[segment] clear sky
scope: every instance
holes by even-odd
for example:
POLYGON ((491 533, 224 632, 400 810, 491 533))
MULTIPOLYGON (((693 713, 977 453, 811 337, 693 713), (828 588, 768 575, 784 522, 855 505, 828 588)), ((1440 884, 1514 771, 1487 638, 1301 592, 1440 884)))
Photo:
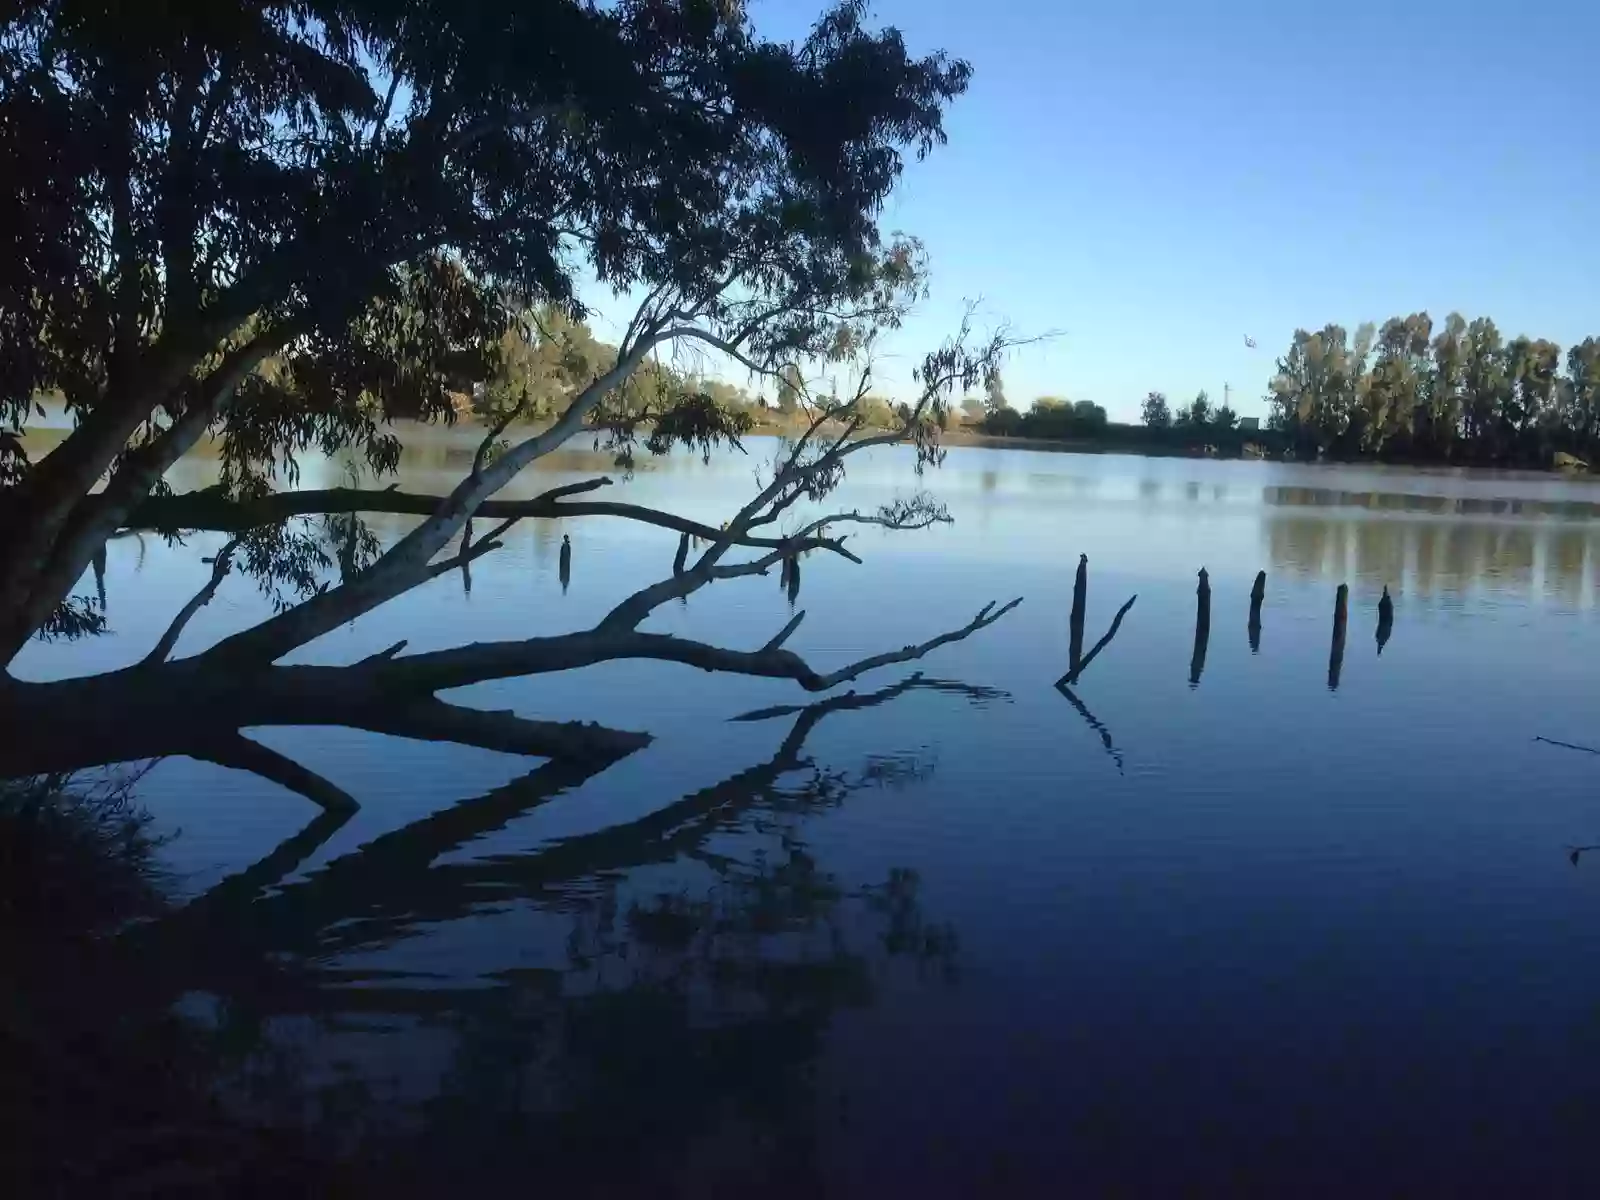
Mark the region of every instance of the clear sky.
MULTIPOLYGON (((1016 352, 1006 367, 1008 397, 1020 409, 1041 393, 1098 401, 1117 419, 1134 419, 1144 393, 1160 389, 1177 401, 1231 382, 1238 411, 1258 415, 1274 363, 1297 327, 1360 323, 1418 310, 1492 316, 1506 333, 1548 337, 1564 346, 1600 332, 1600 11, 1594 0, 1528 0, 1514 5, 1436 0, 1356 0, 1337 6, 1234 0, 877 0, 875 18, 902 28, 913 50, 944 48, 974 64, 973 85, 947 116, 949 144, 909 170, 884 223, 923 238, 931 255, 933 297, 892 341, 877 373, 891 393, 905 387, 912 364, 956 326, 966 298, 981 299, 980 318, 1028 334, 1059 332, 1048 344, 1016 352)), ((817 0, 750 0, 754 22, 769 37, 799 36, 822 6, 817 0)))

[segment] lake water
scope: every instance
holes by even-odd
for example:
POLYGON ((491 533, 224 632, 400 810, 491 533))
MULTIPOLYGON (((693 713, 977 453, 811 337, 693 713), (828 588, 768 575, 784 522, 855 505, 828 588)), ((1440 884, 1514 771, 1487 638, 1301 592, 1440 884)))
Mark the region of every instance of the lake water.
MULTIPOLYGON (((918 668, 894 667, 855 683, 858 704, 749 722, 730 717, 815 700, 793 686, 639 662, 476 687, 452 700, 652 732, 653 746, 586 781, 510 756, 341 731, 273 729, 257 735, 355 794, 362 810, 336 829, 305 801, 252 776, 176 759, 155 766, 138 793, 173 839, 165 853, 181 892, 195 897, 289 846, 197 909, 180 1010, 232 1039, 238 1103, 270 1108, 256 1082, 275 1071, 294 1079, 295 1118, 389 1150, 404 1178, 446 1187, 559 1185, 564 1194, 1586 1195, 1600 1120, 1600 861, 1572 853, 1600 837, 1600 758, 1543 742, 1600 743, 1599 485, 1545 477, 1084 456, 960 447, 927 479, 956 521, 922 533, 856 535, 864 566, 814 554, 803 562, 795 649, 822 670, 965 623, 987 601, 1026 598, 995 627, 925 658, 919 685, 886 692, 918 668), (1088 555, 1088 645, 1136 593, 1120 631, 1064 696, 1073 572, 1088 555), (1209 639, 1195 652, 1196 570, 1212 587, 1209 639), (1350 587, 1343 661, 1332 663, 1335 587, 1350 587), (1257 652, 1246 629, 1256 571, 1268 572, 1257 652), (1376 604, 1385 585, 1394 599, 1393 634, 1379 656, 1376 604)), ((463 582, 450 575, 305 649, 301 660, 348 662, 406 636, 413 650, 579 629, 627 592, 670 571, 675 536, 625 521, 525 522, 463 582), (575 544, 571 588, 557 584, 561 534, 575 544)), ((35 679, 135 661, 209 573, 196 552, 149 537, 113 543, 107 586, 112 633, 90 643, 29 647, 16 672, 35 679)), ((753 439, 749 455, 652 461, 602 494, 720 523, 743 501, 772 444, 753 439)), ((713 587, 660 612, 647 627, 754 649, 791 617, 776 573, 713 587)), ((249 580, 235 575, 184 635, 190 652, 270 610, 249 580)), ((837 501, 868 507, 917 488, 906 457, 884 452, 854 467, 837 501)), ((435 434, 407 454, 407 489, 445 488, 470 463, 471 440, 435 434)), ((509 494, 526 495, 606 469, 605 459, 578 449, 552 456, 509 494)), ((310 462, 303 486, 340 483, 337 464, 310 462)), ((205 481, 200 460, 181 466, 179 488, 205 481)))

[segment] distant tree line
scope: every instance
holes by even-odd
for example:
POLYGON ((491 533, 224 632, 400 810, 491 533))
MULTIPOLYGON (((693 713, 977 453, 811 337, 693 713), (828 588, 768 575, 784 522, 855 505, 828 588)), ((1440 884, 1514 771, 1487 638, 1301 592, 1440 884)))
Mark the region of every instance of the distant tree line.
POLYGON ((1299 457, 1542 467, 1600 462, 1600 339, 1591 337, 1567 350, 1544 338, 1505 338, 1491 319, 1450 314, 1437 330, 1427 312, 1359 326, 1353 337, 1335 323, 1315 332, 1297 330, 1270 383, 1266 429, 1241 429, 1238 415, 1227 404, 1215 408, 1204 390, 1188 405, 1174 408, 1164 393, 1151 391, 1141 404, 1141 425, 1110 423, 1099 405, 1041 397, 1026 414, 1010 407, 998 376, 981 401, 968 401, 966 423, 990 434, 1068 440, 1089 440, 1141 449, 1231 454, 1258 453, 1299 457))
POLYGON ((1190 404, 1174 411, 1163 392, 1150 392, 1142 404, 1142 425, 1110 422, 1106 408, 1088 400, 1073 401, 1048 395, 1035 399, 1026 413, 1013 408, 1005 396, 1003 381, 996 374, 981 401, 970 397, 963 406, 967 424, 991 435, 1066 441, 1088 441, 1151 451, 1205 449, 1221 454, 1241 453, 1246 437, 1258 435, 1240 429, 1238 414, 1226 405, 1214 409, 1206 391, 1201 391, 1190 404))
MULTIPOLYGON (((515 414, 515 420, 538 421, 553 419, 616 358, 617 348, 598 339, 585 321, 577 320, 558 307, 548 305, 527 311, 519 322, 501 337, 489 376, 468 396, 462 396, 460 407, 491 422, 515 414)), ((611 397, 607 410, 630 416, 669 406, 687 395, 701 394, 723 411, 748 414, 752 419, 781 421, 802 411, 808 392, 797 368, 790 364, 769 381, 769 389, 756 392, 688 370, 668 360, 652 358, 642 363, 611 397)), ((899 415, 899 407, 879 396, 867 395, 857 403, 864 425, 874 428, 892 428, 899 415)), ((837 397, 811 395, 812 400, 822 404, 837 397)))
POLYGON ((1285 434, 1299 457, 1357 458, 1494 465, 1548 466, 1565 454, 1592 463, 1600 447, 1600 343, 1592 337, 1566 351, 1546 339, 1504 338, 1492 320, 1450 314, 1437 332, 1427 312, 1358 327, 1352 340, 1343 327, 1332 324, 1315 333, 1297 330, 1287 353, 1278 362, 1268 397, 1271 427, 1285 434))

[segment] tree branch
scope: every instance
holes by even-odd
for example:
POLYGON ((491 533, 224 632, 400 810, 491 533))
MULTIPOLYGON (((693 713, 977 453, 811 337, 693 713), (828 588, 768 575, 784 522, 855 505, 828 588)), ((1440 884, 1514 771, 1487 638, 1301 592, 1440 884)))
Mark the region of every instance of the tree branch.
MULTIPOLYGON (((260 333, 226 355, 203 383, 182 416, 148 444, 128 453, 99 495, 85 496, 62 528, 47 563, 29 587, 25 604, 21 604, 17 627, 25 630, 24 641, 47 617, 81 575, 98 548, 125 523, 130 510, 176 462, 196 444, 242 380, 291 333, 282 327, 260 333)), ((0 645, 0 663, 10 658, 16 646, 0 645)))
POLYGON ((429 517, 403 537, 362 574, 257 625, 225 639, 206 652, 217 660, 268 663, 411 589, 428 578, 429 563, 484 503, 534 460, 561 446, 581 428, 587 416, 604 396, 630 376, 656 339, 647 337, 575 397, 561 417, 546 430, 525 439, 476 474, 470 475, 440 502, 429 517))
POLYGON ((330 812, 351 812, 359 807, 354 798, 325 778, 260 743, 235 733, 207 738, 189 751, 190 756, 222 766, 249 772, 275 783, 308 799, 330 812))
POLYGON ((1077 682, 1081 675, 1095 658, 1115 637, 1125 616, 1135 603, 1138 595, 1134 595, 1117 612, 1110 627, 1106 633, 1081 660, 1074 669, 1057 681, 1056 688, 1064 688, 1077 682))
MULTIPOLYGON (((298 516, 353 513, 388 513, 426 515, 438 509, 439 497, 398 491, 337 488, 308 491, 288 491, 246 501, 230 500, 213 489, 146 499, 129 519, 129 526, 171 533, 183 530, 238 532, 279 523, 298 516)), ((488 500, 478 507, 477 516, 489 518, 535 518, 558 519, 605 516, 648 524, 709 542, 719 540, 724 530, 667 512, 619 502, 562 502, 562 497, 594 490, 612 482, 608 477, 562 486, 526 500, 488 500)), ((788 546, 795 552, 826 549, 859 564, 861 560, 843 547, 843 540, 808 535, 785 538, 744 536, 731 544, 769 550, 788 546)), ((846 514, 829 521, 858 519, 846 514)))
POLYGON ((352 721, 352 727, 419 740, 448 742, 513 754, 538 756, 567 762, 612 763, 649 745, 653 739, 649 734, 616 730, 590 723, 540 721, 520 717, 510 711, 488 711, 459 706, 432 697, 376 710, 352 721))
POLYGON ((779 632, 762 647, 763 652, 768 652, 781 648, 789 638, 795 632, 806 616, 805 610, 799 610, 779 632))
POLYGON ((463 548, 457 555, 430 566, 426 578, 431 580, 459 568, 465 572, 471 563, 502 546, 499 538, 519 521, 519 517, 511 517, 501 523, 480 541, 473 543, 464 535, 463 548))
POLYGON ((147 666, 162 663, 167 659, 187 624, 199 610, 209 604, 231 568, 231 557, 236 549, 240 539, 236 537, 228 542, 215 556, 210 579, 180 611, 147 656, 142 660, 141 665, 147 666))
MULTIPOLYGON (((279 492, 247 500, 233 500, 214 488, 147 498, 129 515, 127 526, 169 532, 184 530, 209 530, 235 532, 277 524, 297 516, 360 513, 380 513, 428 515, 437 510, 441 497, 400 491, 339 488, 279 492)), ((526 500, 508 501, 487 500, 474 515, 487 518, 524 517, 554 517, 591 514, 571 510, 558 504, 562 498, 612 485, 608 476, 557 487, 526 500)))
POLYGON ((866 658, 827 674, 820 674, 796 654, 786 649, 735 651, 673 636, 626 630, 599 630, 514 642, 482 643, 398 658, 380 668, 388 682, 381 685, 394 691, 441 690, 494 679, 564 671, 622 659, 641 659, 675 662, 705 670, 796 681, 807 691, 822 692, 880 667, 921 658, 936 648, 964 639, 993 623, 1021 603, 1020 597, 997 609, 991 602, 967 625, 914 645, 866 658))

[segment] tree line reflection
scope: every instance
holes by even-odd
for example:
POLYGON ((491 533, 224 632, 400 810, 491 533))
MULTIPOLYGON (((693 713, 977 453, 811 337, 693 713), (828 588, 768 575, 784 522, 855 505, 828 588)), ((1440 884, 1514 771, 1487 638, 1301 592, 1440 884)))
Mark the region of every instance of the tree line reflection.
MULTIPOLYGON (((1298 506, 1270 501, 1264 516, 1268 556, 1273 570, 1320 579, 1354 577, 1394 582, 1411 594, 1424 596, 1457 593, 1492 579, 1497 589, 1517 589, 1529 595, 1547 594, 1572 607, 1591 607, 1594 602, 1593 576, 1600 559, 1595 526, 1566 520, 1524 521, 1408 519, 1406 515, 1367 518, 1330 512, 1294 511, 1298 506)), ((1293 494, 1297 489, 1267 489, 1293 494)))

